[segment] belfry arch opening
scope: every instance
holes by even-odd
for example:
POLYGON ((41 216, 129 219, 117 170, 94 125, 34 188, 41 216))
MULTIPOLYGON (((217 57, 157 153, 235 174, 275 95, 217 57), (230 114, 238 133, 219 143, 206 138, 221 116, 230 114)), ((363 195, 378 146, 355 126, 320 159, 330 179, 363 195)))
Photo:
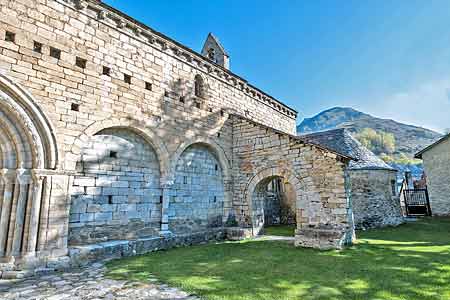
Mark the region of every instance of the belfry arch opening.
POLYGON ((273 176, 261 180, 256 186, 251 195, 252 219, 253 235, 265 234, 267 227, 278 226, 288 226, 294 228, 296 224, 296 194, 294 186, 284 178, 279 176, 273 176))

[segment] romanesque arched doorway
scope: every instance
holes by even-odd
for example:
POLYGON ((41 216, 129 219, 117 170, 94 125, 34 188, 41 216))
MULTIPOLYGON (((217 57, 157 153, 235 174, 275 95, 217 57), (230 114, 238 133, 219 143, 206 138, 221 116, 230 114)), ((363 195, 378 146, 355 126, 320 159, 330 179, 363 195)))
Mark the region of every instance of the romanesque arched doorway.
POLYGON ((263 232, 265 227, 270 226, 287 225, 292 226, 296 224, 296 195, 294 187, 284 178, 280 176, 271 176, 263 179, 257 183, 251 195, 251 213, 253 230, 253 234, 257 235, 263 232))
POLYGON ((0 74, 0 212, 0 257, 17 258, 25 256, 33 256, 36 251, 42 250, 45 246, 46 235, 44 233, 46 224, 43 220, 48 215, 44 199, 48 193, 47 176, 50 170, 56 169, 58 156, 54 131, 48 119, 42 112, 30 94, 6 77, 0 74))
POLYGON ((203 231, 220 227, 222 227, 224 219, 224 206, 226 196, 224 182, 224 162, 220 161, 219 156, 212 146, 205 143, 195 143, 183 148, 182 152, 178 155, 174 172, 174 181, 169 198, 168 219, 169 230, 174 233, 178 234, 203 231))
POLYGON ((101 130, 90 137, 81 150, 81 156, 76 166, 77 174, 74 179, 72 188, 69 230, 69 244, 84 244, 109 240, 132 239, 158 235, 160 230, 162 201, 160 159, 158 154, 148 137, 141 131, 128 127, 110 127, 101 130))

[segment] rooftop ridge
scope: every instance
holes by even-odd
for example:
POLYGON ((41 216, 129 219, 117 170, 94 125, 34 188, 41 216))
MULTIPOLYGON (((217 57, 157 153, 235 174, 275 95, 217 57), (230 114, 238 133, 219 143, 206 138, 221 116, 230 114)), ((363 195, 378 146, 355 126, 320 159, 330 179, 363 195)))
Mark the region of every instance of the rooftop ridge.
POLYGON ((156 49, 174 57, 212 76, 217 79, 242 91, 248 96, 270 107, 291 118, 296 119, 298 112, 272 96, 247 82, 247 80, 217 64, 211 61, 196 51, 159 32, 115 8, 99 0, 53 0, 86 15, 107 26, 114 27, 120 32, 128 35, 156 49))

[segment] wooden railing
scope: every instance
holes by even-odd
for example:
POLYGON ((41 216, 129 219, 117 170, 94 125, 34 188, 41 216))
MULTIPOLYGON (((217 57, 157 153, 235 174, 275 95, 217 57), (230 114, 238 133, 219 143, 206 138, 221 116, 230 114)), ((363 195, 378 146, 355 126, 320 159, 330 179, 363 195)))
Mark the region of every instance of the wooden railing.
POLYGON ((431 216, 431 210, 430 206, 428 193, 427 189, 404 189, 403 193, 405 201, 406 213, 409 216, 421 216, 419 215, 427 216, 431 216))

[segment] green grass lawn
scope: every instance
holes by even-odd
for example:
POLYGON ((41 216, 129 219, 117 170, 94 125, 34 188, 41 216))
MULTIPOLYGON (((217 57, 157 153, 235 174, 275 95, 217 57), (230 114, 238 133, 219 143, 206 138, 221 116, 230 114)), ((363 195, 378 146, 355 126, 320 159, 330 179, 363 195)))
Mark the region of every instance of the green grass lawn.
POLYGON ((267 300, 286 299, 307 300, 311 299, 344 300, 354 299, 369 300, 387 299, 392 300, 412 300, 416 299, 445 300, 450 299, 450 219, 429 219, 403 225, 399 227, 359 232, 359 242, 354 246, 341 251, 321 251, 297 248, 287 242, 257 241, 228 242, 173 249, 115 261, 108 263, 109 276, 120 279, 147 281, 152 275, 169 284, 211 300, 267 300))
POLYGON ((276 225, 272 226, 268 226, 264 228, 264 233, 265 235, 282 236, 287 236, 291 237, 295 235, 295 225, 276 225))

